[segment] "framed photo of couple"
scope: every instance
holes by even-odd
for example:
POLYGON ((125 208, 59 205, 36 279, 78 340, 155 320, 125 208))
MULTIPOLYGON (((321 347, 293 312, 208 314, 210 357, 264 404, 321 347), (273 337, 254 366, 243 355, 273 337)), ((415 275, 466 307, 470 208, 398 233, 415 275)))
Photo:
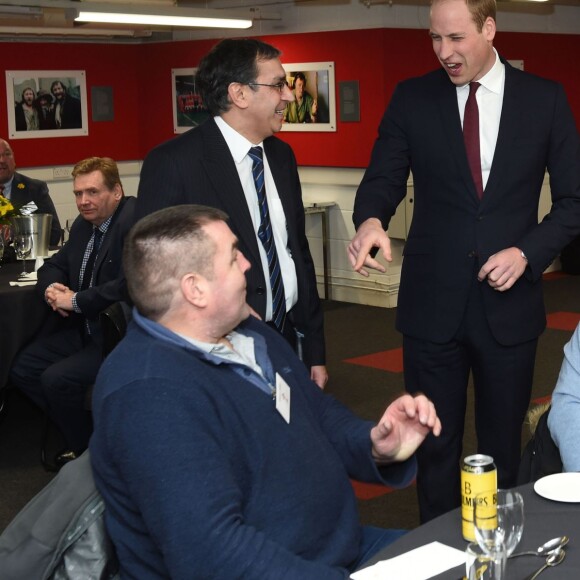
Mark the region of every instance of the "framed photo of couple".
POLYGON ((284 120, 282 131, 335 132, 336 128, 335 79, 333 62, 314 62, 310 63, 283 63, 288 84, 296 100, 288 104, 284 112, 284 120))
POLYGON ((74 136, 88 136, 87 92, 85 71, 6 71, 6 85, 9 139, 21 139, 74 136))

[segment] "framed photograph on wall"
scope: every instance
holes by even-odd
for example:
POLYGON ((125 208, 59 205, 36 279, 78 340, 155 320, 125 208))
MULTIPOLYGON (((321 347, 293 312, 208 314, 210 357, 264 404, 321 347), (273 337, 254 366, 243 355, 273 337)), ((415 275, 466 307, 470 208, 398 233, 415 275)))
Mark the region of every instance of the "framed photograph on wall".
POLYGON ((78 136, 88 136, 87 96, 85 71, 6 71, 6 85, 8 116, 8 126, 10 139, 21 139, 78 136))
POLYGON ((288 104, 284 113, 284 121, 282 131, 336 132, 335 84, 334 62, 313 62, 311 63, 283 63, 287 81, 295 97, 295 101, 288 104))
POLYGON ((201 97, 196 91, 195 78, 196 68, 180 68, 172 70, 173 123, 175 133, 183 133, 190 129, 199 125, 205 121, 209 116, 208 111, 204 108, 201 97))

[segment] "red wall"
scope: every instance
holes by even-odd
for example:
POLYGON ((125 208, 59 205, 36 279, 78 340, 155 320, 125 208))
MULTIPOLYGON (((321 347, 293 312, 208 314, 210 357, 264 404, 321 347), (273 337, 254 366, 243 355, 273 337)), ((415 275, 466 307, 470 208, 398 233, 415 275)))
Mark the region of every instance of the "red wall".
MULTIPOLYGON (((153 146, 173 137, 171 90, 171 68, 195 67, 215 41, 197 41, 141 45, 33 43, 14 44, 1 63, 5 70, 85 70, 89 103, 89 136, 83 137, 11 140, 19 166, 45 166, 74 163, 78 160, 93 155, 108 155, 120 161, 142 159, 153 146), (113 86, 115 118, 110 122, 92 122, 90 111, 90 86, 113 86)), ((380 118, 397 82, 408 77, 422 74, 438 66, 426 31, 402 29, 363 30, 268 36, 262 38, 282 49, 282 62, 306 62, 333 61, 335 65, 335 81, 358 80, 360 89, 361 121, 356 123, 340 123, 337 104, 337 131, 332 133, 280 133, 281 137, 293 146, 300 165, 358 167, 366 167, 380 118)), ((509 59, 523 59, 526 71, 563 82, 577 120, 580 125, 580 77, 577 66, 571 69, 571 55, 580 55, 580 35, 562 35, 498 32, 495 44, 501 55, 509 59)), ((0 111, 0 137, 9 134, 6 109, 0 111)), ((5 88, 4 71, 0 71, 0 86, 5 88)))

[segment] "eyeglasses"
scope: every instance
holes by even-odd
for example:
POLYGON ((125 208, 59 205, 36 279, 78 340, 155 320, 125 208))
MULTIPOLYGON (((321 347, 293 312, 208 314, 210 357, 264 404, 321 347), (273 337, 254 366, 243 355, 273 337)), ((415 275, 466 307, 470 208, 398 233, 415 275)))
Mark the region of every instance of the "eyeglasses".
POLYGON ((273 84, 255 83, 248 83, 247 82, 248 86, 262 86, 276 88, 281 94, 285 87, 288 87, 288 82, 285 80, 278 83, 273 84))

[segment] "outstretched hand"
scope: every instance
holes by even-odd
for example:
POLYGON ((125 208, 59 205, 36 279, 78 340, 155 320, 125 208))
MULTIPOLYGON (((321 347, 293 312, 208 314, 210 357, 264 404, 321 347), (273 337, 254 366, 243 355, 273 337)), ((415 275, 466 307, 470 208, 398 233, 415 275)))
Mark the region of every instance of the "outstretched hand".
POLYGON ((361 224, 349 245, 347 250, 349 260, 354 270, 367 278, 369 274, 365 267, 374 269, 384 273, 387 269, 379 262, 371 257, 370 253, 373 248, 379 248, 382 252, 385 259, 390 262, 392 258, 390 240, 383 228, 381 222, 376 218, 370 218, 361 224))
POLYGON ((412 396, 407 394, 396 399, 386 410, 378 424, 371 431, 372 455, 378 463, 388 463, 407 460, 414 453, 425 438, 431 432, 437 437, 441 432, 441 423, 438 417, 433 403, 423 395, 412 396))

